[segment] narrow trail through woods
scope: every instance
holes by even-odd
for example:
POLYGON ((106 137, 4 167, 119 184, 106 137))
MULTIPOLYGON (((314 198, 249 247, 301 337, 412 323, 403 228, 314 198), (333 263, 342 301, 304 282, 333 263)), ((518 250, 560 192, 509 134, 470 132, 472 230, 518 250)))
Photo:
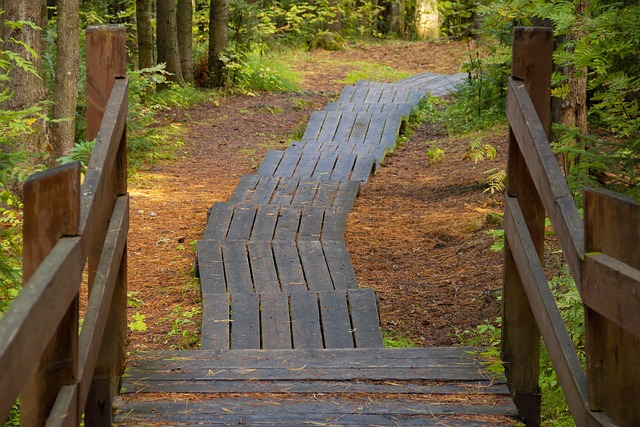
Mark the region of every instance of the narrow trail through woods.
MULTIPOLYGON (((175 127, 184 143, 178 150, 174 160, 161 162, 137 174, 131 181, 131 221, 129 247, 130 322, 139 320, 146 325, 147 332, 131 331, 130 350, 192 348, 197 341, 199 312, 199 284, 192 276, 193 242, 201 237, 206 223, 207 211, 215 202, 226 201, 242 175, 253 172, 268 149, 285 149, 290 134, 305 128, 311 113, 324 107, 345 85, 338 82, 360 61, 374 62, 412 73, 427 72, 456 73, 466 55, 466 44, 457 42, 439 44, 417 43, 396 43, 381 45, 363 45, 339 52, 314 51, 296 65, 304 79, 301 93, 236 95, 185 110, 173 110, 164 115, 162 124, 175 127)), ((499 198, 484 192, 485 170, 505 165, 504 135, 498 134, 490 141, 499 151, 494 161, 475 164, 463 159, 468 142, 463 137, 452 141, 442 137, 428 124, 417 125, 408 141, 390 157, 362 190, 348 219, 345 238, 361 286, 375 288, 380 301, 382 327, 392 336, 408 337, 420 346, 450 345, 458 342, 457 333, 497 317, 499 309, 496 290, 500 288, 501 254, 487 250, 493 241, 484 231, 496 226, 486 220, 502 210, 499 198), (446 161, 437 163, 429 162, 426 144, 434 139, 446 150, 446 161)))

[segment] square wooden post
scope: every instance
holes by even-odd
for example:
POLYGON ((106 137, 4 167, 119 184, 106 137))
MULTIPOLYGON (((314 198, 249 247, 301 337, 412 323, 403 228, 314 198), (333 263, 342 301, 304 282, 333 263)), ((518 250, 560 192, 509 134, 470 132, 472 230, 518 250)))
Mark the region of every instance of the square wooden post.
MULTIPOLYGON (((509 389, 522 418, 528 426, 536 426, 540 424, 541 397, 538 382, 539 378, 540 334, 511 251, 508 242, 505 242, 501 357, 504 362, 509 389)), ((529 28, 519 27, 514 29, 513 40, 512 76, 523 81, 524 86, 529 94, 548 135, 550 126, 550 87, 552 68, 553 34, 551 29, 535 27, 529 28)), ((542 259, 544 247, 544 234, 545 210, 517 141, 510 129, 506 195, 517 197, 538 254, 542 259)))
MULTIPOLYGON (((605 412, 616 424, 627 427, 640 425, 640 337, 586 306, 585 311, 587 370, 589 401, 592 410, 605 412)), ((622 262, 635 269, 640 269, 640 206, 634 200, 620 194, 599 190, 586 190, 584 197, 585 229, 585 253, 601 253, 622 262)), ((598 286, 598 274, 590 275, 585 269, 582 280, 591 287, 598 286)), ((614 301, 617 289, 610 289, 605 294, 614 301)), ((620 311, 620 318, 630 317, 620 311)), ((615 311, 622 310, 618 304, 615 311)))
MULTIPOLYGON (((27 282, 44 259, 62 236, 75 236, 78 232, 80 207, 80 164, 74 163, 31 175, 24 184, 23 261, 23 284, 27 282)), ((74 383, 77 375, 79 300, 76 296, 49 343, 41 358, 40 365, 29 380, 21 395, 21 426, 44 426, 61 386, 74 383)), ((69 277, 69 285, 80 289, 81 274, 76 277, 69 277)))

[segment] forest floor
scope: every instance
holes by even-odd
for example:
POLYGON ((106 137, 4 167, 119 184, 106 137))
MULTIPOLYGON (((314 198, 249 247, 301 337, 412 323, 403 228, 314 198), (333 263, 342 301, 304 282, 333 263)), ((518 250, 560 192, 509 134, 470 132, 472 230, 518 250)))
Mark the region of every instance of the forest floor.
MULTIPOLYGON (((346 74, 366 61, 414 74, 422 72, 457 73, 468 54, 464 42, 358 44, 340 52, 314 51, 295 61, 295 68, 303 77, 301 92, 248 95, 232 95, 186 109, 174 109, 163 113, 160 125, 180 129, 177 136, 182 142, 172 159, 138 171, 130 180, 131 218, 129 241, 129 319, 133 329, 130 334, 130 351, 152 349, 195 348, 198 341, 200 306, 199 283, 193 276, 194 242, 203 235, 209 208, 216 202, 226 201, 242 175, 253 173, 268 149, 282 149, 305 129, 311 112, 321 109, 341 92, 346 74)), ((382 325, 389 340, 407 339, 417 346, 456 345, 462 333, 499 316, 502 254, 488 250, 494 240, 485 231, 495 227, 494 214, 502 211, 501 197, 485 192, 486 169, 504 168, 506 128, 482 136, 499 152, 494 160, 475 164, 463 158, 470 141, 479 135, 449 138, 429 123, 415 125, 412 133, 363 188, 347 221, 345 238, 360 286, 374 288, 379 297, 382 325), (434 143, 446 151, 444 162, 431 162, 427 155, 428 145, 434 143)))

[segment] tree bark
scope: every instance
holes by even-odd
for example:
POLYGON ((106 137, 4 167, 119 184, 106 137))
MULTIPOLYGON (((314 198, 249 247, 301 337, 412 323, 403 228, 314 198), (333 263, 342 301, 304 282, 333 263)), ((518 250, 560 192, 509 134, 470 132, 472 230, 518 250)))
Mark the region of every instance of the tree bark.
POLYGON ((212 87, 223 87, 227 79, 227 70, 220 56, 227 47, 228 41, 229 1, 230 0, 211 0, 210 4, 209 29, 209 50, 208 54, 209 84, 212 87))
POLYGON ((136 0, 136 22, 138 49, 138 66, 140 69, 145 68, 149 68, 154 65, 153 50, 153 31, 151 23, 151 0, 136 0))
POLYGON ((158 63, 166 63, 166 70, 171 73, 170 80, 175 81, 181 84, 184 82, 180 64, 180 57, 178 47, 176 15, 176 4, 175 0, 157 0, 157 45, 158 63))
POLYGON ((193 36, 192 32, 193 22, 193 7, 192 0, 178 0, 177 19, 177 38, 179 50, 181 69, 184 80, 190 83, 194 83, 194 74, 193 53, 192 44, 193 36))
MULTIPOLYGON (((9 50, 32 62, 37 74, 22 70, 20 67, 14 67, 10 70, 8 88, 12 96, 7 103, 8 108, 14 110, 22 110, 38 105, 48 98, 42 75, 40 57, 43 50, 42 30, 46 25, 46 1, 40 0, 25 1, 19 0, 4 0, 6 20, 17 21, 29 21, 36 25, 38 29, 25 25, 20 28, 5 29, 5 49, 9 50), (35 52, 36 56, 33 55, 19 43, 13 43, 8 40, 12 38, 27 45, 35 52)), ((48 138, 46 121, 42 120, 34 121, 32 132, 24 137, 24 147, 16 147, 16 149, 25 149, 32 154, 45 152, 50 149, 48 138)))
POLYGON ((53 112, 53 120, 60 120, 52 122, 52 134, 53 160, 69 154, 74 144, 75 136, 75 117, 77 105, 80 51, 80 39, 79 0, 58 0, 57 5, 57 59, 55 71, 55 82, 53 112))
POLYGON ((422 40, 428 40, 437 39, 439 36, 439 15, 438 11, 437 0, 417 0, 415 8, 415 28, 417 37, 422 40))
POLYGON ((390 5, 389 16, 388 15, 389 22, 388 27, 389 31, 394 33, 399 37, 403 38, 405 34, 405 0, 392 0, 390 5))

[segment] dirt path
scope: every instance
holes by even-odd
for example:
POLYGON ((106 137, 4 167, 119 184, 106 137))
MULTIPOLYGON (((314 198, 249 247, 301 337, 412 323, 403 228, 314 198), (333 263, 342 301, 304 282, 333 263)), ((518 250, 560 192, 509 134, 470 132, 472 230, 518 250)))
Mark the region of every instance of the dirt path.
MULTIPOLYGON (((208 209, 217 201, 226 201, 242 174, 253 173, 267 149, 285 148, 289 135, 305 128, 311 112, 318 110, 339 93, 343 85, 338 83, 358 61, 370 61, 411 72, 458 72, 467 50, 464 44, 393 43, 385 45, 364 45, 342 52, 315 52, 297 66, 304 77, 303 92, 298 94, 264 94, 257 97, 235 96, 168 115, 166 120, 182 130, 184 143, 175 160, 159 164, 135 177, 130 187, 132 197, 129 254, 130 321, 146 325, 147 331, 132 331, 130 350, 173 348, 191 348, 196 342, 200 315, 198 282, 192 277, 193 243, 203 234, 208 209)), ((505 164, 501 154, 493 162, 476 165, 462 160, 467 141, 438 141, 439 145, 447 149, 447 162, 429 163, 426 142, 436 136, 428 125, 420 125, 405 145, 394 154, 363 189, 348 219, 346 240, 360 285, 375 288, 379 295, 383 326, 392 335, 411 338, 417 345, 446 345, 458 342, 455 333, 496 317, 499 307, 495 290, 500 288, 500 255, 487 250, 492 241, 486 234, 486 216, 501 209, 490 195, 483 193, 484 170, 505 164)), ((499 154, 504 151, 496 139, 499 154)))

